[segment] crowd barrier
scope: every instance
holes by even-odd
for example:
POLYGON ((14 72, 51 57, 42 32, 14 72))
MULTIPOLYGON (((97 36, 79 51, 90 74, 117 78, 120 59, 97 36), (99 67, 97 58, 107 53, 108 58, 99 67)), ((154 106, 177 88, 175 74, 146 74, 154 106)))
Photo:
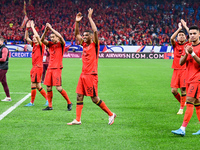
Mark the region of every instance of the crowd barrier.
MULTIPOLYGON (((113 58, 132 59, 173 59, 173 50, 172 46, 121 46, 105 45, 101 45, 100 48, 99 58, 113 58)), ((28 44, 27 46, 26 44, 27 51, 24 51, 24 44, 19 44, 17 45, 6 45, 9 49, 10 53, 10 57, 17 58, 31 58, 32 56, 32 47, 28 44)), ((64 53, 64 58, 81 58, 82 53, 82 46, 78 45, 71 45, 69 48, 67 53, 64 53)), ((66 48, 68 46, 70 46, 66 44, 66 48)))
MULTIPOLYGON (((100 45, 100 52, 118 52, 127 53, 142 52, 149 53, 153 52, 158 53, 171 53, 173 50, 172 46, 126 46, 128 45, 124 46, 118 45, 119 46, 113 45, 100 45)), ((21 52, 22 51, 32 51, 32 48, 28 43, 25 47, 25 44, 21 44, 13 45, 10 44, 6 45, 10 51, 16 51, 16 50, 21 52)), ((83 49, 82 46, 78 45, 72 45, 66 44, 66 47, 70 46, 69 47, 69 51, 74 52, 82 52, 83 49)))

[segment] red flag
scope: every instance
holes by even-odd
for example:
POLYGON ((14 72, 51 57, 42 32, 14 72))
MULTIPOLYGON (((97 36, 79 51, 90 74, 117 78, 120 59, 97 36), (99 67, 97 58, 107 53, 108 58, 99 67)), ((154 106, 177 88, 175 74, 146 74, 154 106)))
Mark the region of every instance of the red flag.
POLYGON ((26 11, 26 1, 24 1, 24 6, 23 11, 26 17, 27 14, 26 11))
POLYGON ((27 20, 28 22, 28 18, 25 14, 25 16, 21 25, 21 28, 24 28, 26 24, 27 20))
POLYGON ((24 0, 24 6, 23 11, 25 16, 21 25, 21 28, 24 28, 26 24, 26 23, 28 20, 27 14, 26 11, 26 2, 24 0))

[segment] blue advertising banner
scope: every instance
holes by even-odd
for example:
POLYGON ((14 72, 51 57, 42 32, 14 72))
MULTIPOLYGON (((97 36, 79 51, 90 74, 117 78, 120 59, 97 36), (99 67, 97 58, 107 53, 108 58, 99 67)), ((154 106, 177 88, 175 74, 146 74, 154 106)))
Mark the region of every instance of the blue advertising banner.
POLYGON ((23 58, 32 58, 32 52, 10 52, 9 56, 12 58, 12 57, 23 58))

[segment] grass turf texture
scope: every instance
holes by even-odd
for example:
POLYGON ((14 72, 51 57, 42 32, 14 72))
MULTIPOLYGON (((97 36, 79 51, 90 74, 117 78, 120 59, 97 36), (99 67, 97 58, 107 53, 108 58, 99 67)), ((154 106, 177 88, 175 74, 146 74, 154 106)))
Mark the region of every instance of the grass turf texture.
MULTIPOLYGON (((173 135, 170 131, 177 129, 181 126, 184 115, 176 115, 179 108, 179 104, 171 94, 170 83, 173 70, 171 68, 172 60, 146 60, 124 59, 99 59, 99 96, 113 112, 117 114, 114 124, 110 126, 108 124, 108 116, 98 106, 94 105, 89 97, 85 97, 82 115, 82 125, 78 126, 69 126, 65 123, 72 121, 76 115, 76 95, 75 91, 79 76, 81 72, 81 59, 63 59, 64 68, 62 74, 63 87, 67 92, 71 100, 74 105, 72 111, 68 112, 66 102, 59 92, 53 87, 53 111, 43 111, 45 100, 37 90, 37 93, 34 107, 24 107, 24 105, 30 102, 30 97, 13 111, 0 121, 0 149, 3 150, 29 150, 38 149, 36 150, 53 149, 61 150, 70 149, 88 149, 86 150, 101 149, 118 150, 125 149, 129 150, 132 149, 140 150, 147 149, 170 149, 174 150, 185 149, 199 149, 198 141, 200 136, 193 136, 192 133, 198 131, 200 127, 197 123, 198 121, 195 112, 187 128, 185 137, 173 135)), ((0 102, 0 114, 12 106, 30 92, 30 78, 29 74, 31 67, 31 59, 21 58, 11 58, 9 66, 10 68, 7 74, 7 78, 13 102, 0 102), (15 92, 23 92, 21 95, 15 92)), ((1 86, 0 89, 0 98, 3 99, 5 95, 1 86)))

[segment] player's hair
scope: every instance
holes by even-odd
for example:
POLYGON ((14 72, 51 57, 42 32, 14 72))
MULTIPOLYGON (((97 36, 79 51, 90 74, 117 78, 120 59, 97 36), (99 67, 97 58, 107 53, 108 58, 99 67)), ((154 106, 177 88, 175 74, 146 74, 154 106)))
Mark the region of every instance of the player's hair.
POLYGON ((186 35, 184 31, 182 30, 181 30, 177 33, 179 34, 180 33, 184 33, 186 35))
POLYGON ((198 26, 192 26, 188 29, 191 30, 195 30, 199 31, 199 30, 198 26))
POLYGON ((91 30, 86 30, 83 32, 89 32, 89 34, 93 34, 93 31, 91 30))
POLYGON ((0 36, 0 40, 3 41, 5 40, 3 36, 0 36))
POLYGON ((53 34, 57 37, 55 33, 51 32, 53 33, 50 33, 50 35, 53 34))

